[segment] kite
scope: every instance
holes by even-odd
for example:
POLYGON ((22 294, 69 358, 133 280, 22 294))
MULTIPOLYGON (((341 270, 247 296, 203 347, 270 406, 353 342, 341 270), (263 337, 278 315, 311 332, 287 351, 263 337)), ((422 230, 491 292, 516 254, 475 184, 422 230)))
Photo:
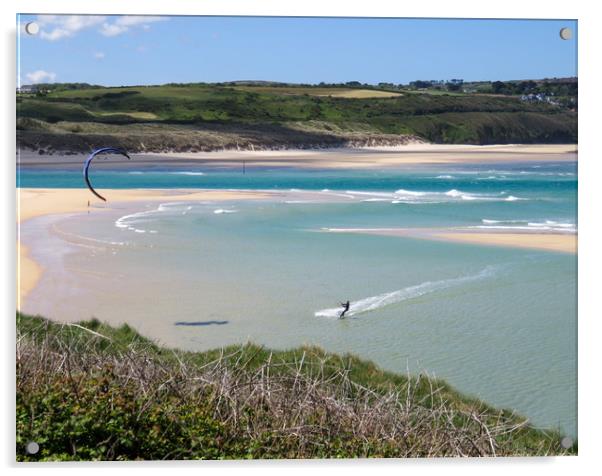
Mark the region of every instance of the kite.
POLYGON ((105 153, 112 153, 124 155, 129 161, 130 157, 125 150, 111 147, 106 147, 108 148, 103 148, 93 151, 84 164, 83 175, 86 183, 91 192, 97 197, 106 202, 106 199, 97 192, 92 186, 89 179, 88 172, 90 165, 92 161, 97 155, 105 153))

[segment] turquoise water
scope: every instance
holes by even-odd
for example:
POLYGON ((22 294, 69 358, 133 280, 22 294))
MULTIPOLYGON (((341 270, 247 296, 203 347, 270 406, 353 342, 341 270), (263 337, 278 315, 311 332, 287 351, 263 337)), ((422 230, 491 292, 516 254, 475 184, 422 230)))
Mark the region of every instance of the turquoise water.
MULTIPOLYGON (((22 226, 23 240, 49 270, 28 299, 24 310, 72 320, 95 317, 115 323, 128 321, 146 335, 172 346, 198 350, 250 340, 278 349, 313 343, 335 352, 352 352, 395 372, 424 371, 443 378, 462 391, 527 415, 537 426, 558 426, 576 436, 576 256, 569 254, 326 231, 331 228, 424 227, 484 227, 492 230, 577 231, 575 164, 529 164, 521 165, 434 167, 417 169, 343 172, 254 169, 247 174, 207 169, 168 171, 98 171, 93 179, 98 188, 230 188, 279 190, 283 193, 255 202, 190 202, 131 204, 109 203, 107 211, 33 220, 22 226), (336 319, 338 303, 349 299, 352 303, 347 320, 336 319)), ((81 186, 80 173, 30 170, 20 173, 20 186, 60 187, 81 186)))
MULTIPOLYGON (((203 167, 170 169, 147 166, 141 170, 132 169, 136 164, 126 164, 128 168, 112 169, 110 165, 99 162, 89 174, 96 188, 223 188, 246 189, 288 189, 293 188, 315 190, 329 189, 336 190, 360 190, 393 191, 400 189, 422 188, 426 190, 445 191, 462 185, 462 190, 488 192, 497 190, 536 192, 543 190, 576 190, 576 163, 492 164, 484 166, 454 165, 374 170, 319 170, 248 167, 244 175, 238 170, 203 167)), ((33 168, 23 166, 17 176, 18 187, 29 187, 81 188, 83 184, 81 170, 72 168, 64 170, 33 168)))

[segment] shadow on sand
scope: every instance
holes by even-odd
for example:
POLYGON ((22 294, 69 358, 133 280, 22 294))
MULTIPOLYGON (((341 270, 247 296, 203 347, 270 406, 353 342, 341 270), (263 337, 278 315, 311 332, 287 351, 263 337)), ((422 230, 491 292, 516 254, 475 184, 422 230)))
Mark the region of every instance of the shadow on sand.
POLYGON ((191 321, 193 322, 181 321, 175 322, 174 325, 179 326, 200 326, 219 325, 223 325, 228 324, 229 321, 223 320, 224 321, 212 320, 210 321, 191 321))

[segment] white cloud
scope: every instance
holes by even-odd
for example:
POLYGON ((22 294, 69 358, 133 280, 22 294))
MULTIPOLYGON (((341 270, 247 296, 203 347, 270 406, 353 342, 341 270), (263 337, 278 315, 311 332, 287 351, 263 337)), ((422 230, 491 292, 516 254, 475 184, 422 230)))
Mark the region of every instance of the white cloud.
POLYGON ((103 52, 98 52, 94 53, 94 58, 99 59, 104 59, 105 57, 105 53, 103 52))
POLYGON ((110 37, 119 35, 125 32, 129 28, 115 24, 104 23, 101 28, 100 32, 105 36, 106 36, 110 37))
POLYGON ((36 21, 40 28, 39 37, 44 40, 53 41, 71 37, 84 30, 97 27, 99 32, 105 36, 110 37, 119 35, 126 32, 131 29, 139 27, 145 30, 149 29, 151 23, 167 20, 165 17, 151 16, 119 16, 115 17, 109 16, 83 15, 38 15, 36 21))
POLYGON ((56 73, 44 71, 45 70, 38 70, 33 72, 25 74, 28 81, 34 84, 38 83, 49 82, 54 82, 56 77, 56 73))
POLYGON ((80 31, 100 24, 104 21, 106 17, 102 16, 74 15, 38 15, 37 22, 40 27, 40 38, 51 41, 55 41, 64 38, 71 37, 80 31))
POLYGON ((110 37, 119 35, 128 31, 133 27, 140 27, 147 31, 150 27, 149 23, 164 21, 165 17, 149 16, 120 16, 112 22, 104 22, 100 30, 103 35, 110 37))

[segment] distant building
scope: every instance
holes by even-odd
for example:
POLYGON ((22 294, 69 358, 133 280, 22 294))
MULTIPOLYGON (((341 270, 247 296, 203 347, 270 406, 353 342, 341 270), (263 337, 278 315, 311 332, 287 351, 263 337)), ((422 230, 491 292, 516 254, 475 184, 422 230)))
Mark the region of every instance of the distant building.
POLYGON ((37 87, 30 85, 26 85, 17 88, 17 93, 26 94, 36 93, 37 91, 37 87))
POLYGON ((559 105, 559 102, 554 100, 551 96, 547 96, 542 93, 533 94, 535 93, 531 93, 529 94, 525 94, 520 96, 520 100, 524 102, 534 103, 535 102, 545 102, 554 105, 559 105))

